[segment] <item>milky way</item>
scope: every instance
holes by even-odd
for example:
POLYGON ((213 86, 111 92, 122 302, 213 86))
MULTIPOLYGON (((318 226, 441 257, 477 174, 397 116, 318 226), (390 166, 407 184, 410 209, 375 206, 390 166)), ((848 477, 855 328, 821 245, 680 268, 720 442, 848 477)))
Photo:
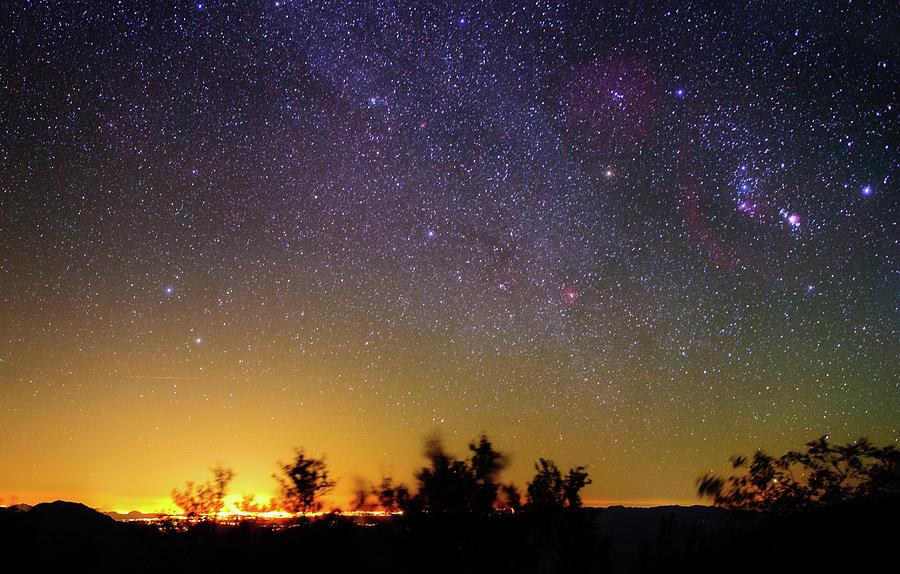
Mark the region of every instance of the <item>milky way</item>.
POLYGON ((267 491, 272 462, 296 443, 327 454, 344 478, 411 470, 425 434, 440 429, 454 450, 484 429, 513 457, 512 477, 522 482, 539 454, 588 466, 595 478, 586 499, 690 501, 695 477, 740 450, 794 448, 818 435, 900 441, 900 379, 897 366, 897 24, 893 3, 695 3, 621 8, 602 3, 332 3, 284 1, 238 3, 5 2, 0 9, 0 457, 21 463, 0 470, 0 492, 67 491, 111 505, 123 498, 146 501, 221 459, 235 467, 246 488, 267 491), (135 486, 134 468, 149 478, 135 486))

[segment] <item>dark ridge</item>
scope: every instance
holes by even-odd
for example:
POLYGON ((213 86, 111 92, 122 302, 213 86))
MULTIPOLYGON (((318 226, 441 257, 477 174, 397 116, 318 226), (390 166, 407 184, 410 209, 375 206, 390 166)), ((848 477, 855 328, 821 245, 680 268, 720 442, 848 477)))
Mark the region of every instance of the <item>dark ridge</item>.
POLYGON ((68 570, 97 572, 218 571, 260 571, 293 563, 302 572, 489 573, 612 572, 684 572, 845 571, 876 571, 894 543, 895 519, 900 513, 900 498, 890 495, 876 500, 855 501, 783 517, 708 507, 602 508, 535 514, 416 514, 364 525, 336 515, 278 530, 259 522, 225 525, 206 522, 181 529, 170 526, 119 522, 79 503, 58 502, 36 505, 31 512, 0 511, 0 572, 68 570), (827 541, 859 540, 854 547, 839 542, 827 549, 822 544, 827 541))

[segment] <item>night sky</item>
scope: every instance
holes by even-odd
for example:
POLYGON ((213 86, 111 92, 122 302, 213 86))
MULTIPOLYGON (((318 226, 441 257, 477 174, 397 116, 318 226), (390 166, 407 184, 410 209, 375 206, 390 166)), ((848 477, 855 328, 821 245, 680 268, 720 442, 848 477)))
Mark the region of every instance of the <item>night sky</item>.
POLYGON ((826 433, 840 442, 866 435, 878 444, 900 443, 900 372, 898 368, 897 13, 893 2, 634 3, 490 2, 271 2, 2 2, 0 15, 0 496, 33 502, 63 498, 106 508, 157 510, 185 480, 204 480, 217 461, 235 468, 234 494, 274 495, 276 462, 290 458, 294 444, 325 456, 340 485, 331 500, 345 505, 358 481, 378 481, 384 472, 409 482, 428 434, 440 431, 450 451, 463 456, 466 443, 484 430, 512 462, 503 479, 525 484, 539 455, 563 465, 585 464, 594 481, 583 493, 589 503, 695 503, 694 478, 758 447, 780 453, 826 433))

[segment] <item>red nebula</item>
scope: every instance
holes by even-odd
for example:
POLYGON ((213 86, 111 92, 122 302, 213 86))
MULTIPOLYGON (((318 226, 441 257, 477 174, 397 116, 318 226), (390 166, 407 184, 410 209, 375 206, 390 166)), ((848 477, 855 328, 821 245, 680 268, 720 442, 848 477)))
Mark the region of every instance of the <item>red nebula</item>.
POLYGON ((575 303, 579 297, 579 292, 577 288, 572 286, 568 286, 563 288, 563 302, 567 305, 571 305, 575 303))

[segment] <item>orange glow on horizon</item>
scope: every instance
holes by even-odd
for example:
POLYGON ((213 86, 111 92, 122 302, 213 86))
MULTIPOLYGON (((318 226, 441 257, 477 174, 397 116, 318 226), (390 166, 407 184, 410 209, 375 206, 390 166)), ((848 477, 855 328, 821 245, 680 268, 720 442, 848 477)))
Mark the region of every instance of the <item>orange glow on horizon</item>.
MULTIPOLYGON (((134 511, 146 514, 165 514, 175 516, 182 515, 182 510, 174 504, 170 498, 161 498, 146 502, 140 502, 130 506, 126 503, 104 505, 96 504, 78 498, 77 494, 64 491, 36 492, 28 491, 22 496, 0 497, 0 507, 11 506, 15 504, 25 504, 32 506, 41 503, 59 500, 82 503, 104 512, 115 512, 123 515, 134 511)), ((601 499, 586 499, 582 501, 585 507, 600 508, 619 506, 629 507, 680 506, 709 505, 708 501, 696 499, 692 500, 658 499, 625 499, 621 500, 601 499)), ((281 510, 258 512, 247 512, 240 509, 241 495, 229 495, 226 499, 224 510, 217 515, 221 518, 246 517, 269 519, 289 518, 292 514, 281 510)), ((321 497, 322 510, 306 513, 307 516, 319 516, 333 512, 349 516, 386 516, 384 510, 360 511, 344 510, 349 504, 349 500, 342 501, 332 496, 321 497)), ((256 501, 271 501, 273 494, 261 493, 255 496, 256 501)))

